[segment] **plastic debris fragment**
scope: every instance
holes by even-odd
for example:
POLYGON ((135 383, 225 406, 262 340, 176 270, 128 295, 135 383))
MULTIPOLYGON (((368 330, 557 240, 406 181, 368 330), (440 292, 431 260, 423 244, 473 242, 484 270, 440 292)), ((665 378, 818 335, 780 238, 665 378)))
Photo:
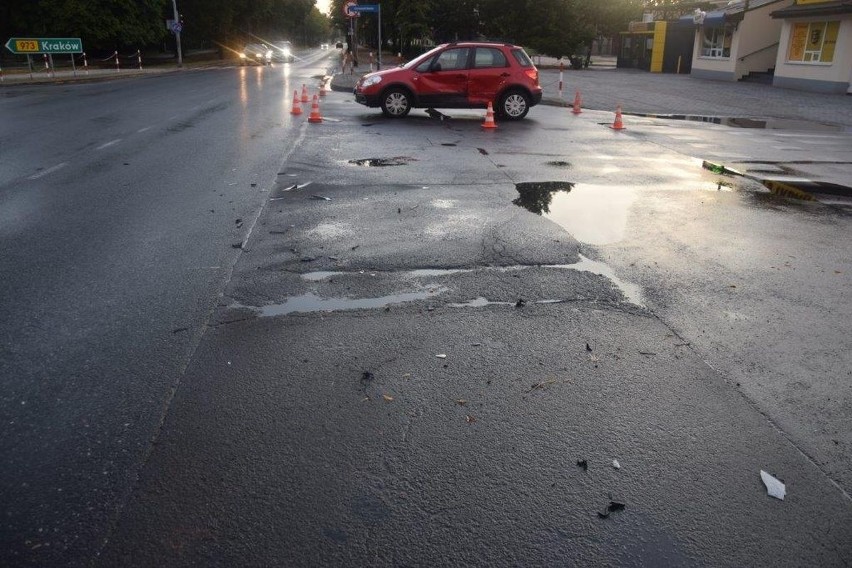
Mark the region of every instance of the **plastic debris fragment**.
POLYGON ((614 459, 612 463, 612 465, 615 469, 619 469, 621 468, 620 464, 617 459, 614 459))
POLYGON ((760 472, 761 478, 767 490, 768 495, 783 501, 786 493, 785 484, 780 481, 765 471, 761 470, 760 472))

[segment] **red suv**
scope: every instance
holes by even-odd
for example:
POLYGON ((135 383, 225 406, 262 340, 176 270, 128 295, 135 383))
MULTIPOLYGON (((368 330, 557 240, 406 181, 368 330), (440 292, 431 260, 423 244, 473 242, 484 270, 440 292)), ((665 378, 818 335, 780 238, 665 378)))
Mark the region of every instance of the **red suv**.
POLYGON ((407 115, 411 108, 486 108, 491 101, 498 117, 515 120, 524 118, 530 107, 540 103, 542 96, 538 71, 522 47, 508 44, 480 42, 460 42, 441 45, 401 67, 370 73, 361 78, 354 89, 356 101, 369 107, 381 107, 385 116, 398 118, 407 115))

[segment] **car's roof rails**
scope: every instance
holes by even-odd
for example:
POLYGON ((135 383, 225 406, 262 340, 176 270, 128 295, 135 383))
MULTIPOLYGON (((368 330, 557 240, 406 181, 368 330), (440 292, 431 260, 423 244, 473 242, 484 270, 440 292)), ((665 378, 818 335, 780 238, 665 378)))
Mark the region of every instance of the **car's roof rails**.
POLYGON ((446 45, 454 46, 452 45, 473 44, 486 44, 495 45, 514 46, 514 44, 510 42, 503 41, 485 40, 466 40, 462 41, 456 41, 450 42, 446 45))

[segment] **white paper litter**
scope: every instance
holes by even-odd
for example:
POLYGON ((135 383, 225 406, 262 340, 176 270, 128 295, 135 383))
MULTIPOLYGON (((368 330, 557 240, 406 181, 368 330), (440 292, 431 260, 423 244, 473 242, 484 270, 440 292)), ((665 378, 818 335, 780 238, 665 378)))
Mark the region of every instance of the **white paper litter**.
POLYGON ((447 358, 447 355, 445 354, 437 354, 436 357, 439 358, 443 359, 447 358))
POLYGON ((760 472, 761 478, 767 489, 768 495, 783 501, 786 493, 785 484, 780 481, 765 471, 761 470, 760 472))
POLYGON ((612 463, 612 464, 615 469, 619 469, 621 468, 620 464, 617 459, 614 459, 612 463))

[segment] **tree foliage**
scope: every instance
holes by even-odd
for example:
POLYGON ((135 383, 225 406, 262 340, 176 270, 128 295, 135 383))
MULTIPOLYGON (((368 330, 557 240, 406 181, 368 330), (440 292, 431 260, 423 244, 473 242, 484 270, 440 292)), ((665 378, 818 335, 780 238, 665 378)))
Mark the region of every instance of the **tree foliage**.
POLYGON ((31 1, 6 2, 1 14, 4 37, 82 37, 84 46, 105 49, 116 49, 128 46, 139 46, 154 43, 161 39, 165 30, 163 15, 168 0, 35 0, 31 1))
MULTIPOLYGON (((431 0, 361 0, 361 3, 380 3, 382 8, 382 37, 392 50, 406 52, 423 49, 431 43, 476 39, 512 41, 536 52, 555 56, 570 55, 596 37, 610 35, 626 29, 628 21, 640 19, 645 4, 667 12, 697 3, 684 0, 431 0)), ((81 36, 86 46, 109 48, 161 43, 169 35, 162 21, 172 17, 171 0, 21 0, 0 2, 0 29, 7 36, 81 36)), ((350 23, 342 11, 344 0, 332 0, 330 17, 319 13, 313 0, 177 0, 184 26, 183 36, 188 43, 215 42, 226 45, 243 42, 252 36, 270 40, 287 39, 296 43, 315 43, 335 37, 346 37, 350 23)), ((377 18, 372 13, 355 19, 353 24, 362 43, 375 47, 378 39, 377 18)))
MULTIPOLYGON (((165 28, 165 20, 173 18, 172 0, 8 0, 0 3, 0 32, 4 39, 10 37, 81 37, 87 49, 117 49, 160 44, 171 35, 165 28)), ((272 40, 289 39, 295 43, 328 41, 329 33, 329 20, 315 7, 315 0, 177 0, 183 25, 183 38, 186 43, 243 41, 252 35, 272 40)))
MULTIPOLYGON (((485 39, 515 42, 537 52, 553 55, 569 55, 598 36, 609 35, 625 30, 629 21, 640 19, 645 0, 366 0, 380 2, 382 7, 383 37, 390 43, 392 50, 406 52, 412 41, 417 40, 438 43, 463 40, 485 39)), ((374 46, 377 33, 375 17, 360 17, 355 19, 359 37, 374 46)), ((345 37, 349 24, 342 10, 345 0, 332 0, 331 16, 334 27, 345 37)))

